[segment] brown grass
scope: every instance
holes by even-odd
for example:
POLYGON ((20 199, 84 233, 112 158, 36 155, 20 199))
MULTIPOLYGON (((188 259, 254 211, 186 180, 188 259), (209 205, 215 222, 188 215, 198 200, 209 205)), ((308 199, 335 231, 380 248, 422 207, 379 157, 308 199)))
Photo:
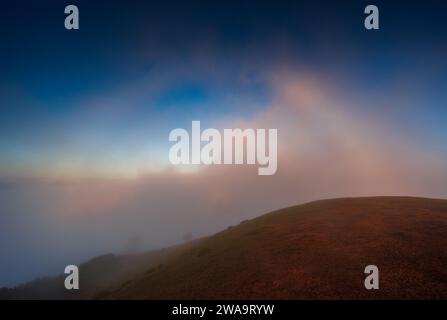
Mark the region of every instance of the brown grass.
POLYGON ((382 299, 447 298, 447 200, 400 197, 374 197, 366 198, 338 199, 318 201, 273 212, 228 229, 213 236, 196 242, 187 249, 168 257, 156 268, 152 268, 142 275, 118 287, 102 297, 109 298, 138 299, 319 299, 382 299), (364 267, 370 264, 376 264, 380 270, 380 289, 368 291, 364 287, 364 267))
POLYGON ((229 228, 213 236, 193 241, 183 245, 136 255, 119 256, 107 255, 89 261, 80 266, 81 290, 69 291, 63 289, 64 276, 36 280, 13 289, 0 289, 0 298, 19 299, 163 299, 167 298, 176 299, 412 299, 447 298, 447 200, 400 197, 375 197, 325 200, 279 210, 229 228), (364 267, 370 264, 376 264, 380 270, 380 289, 368 291, 364 287, 364 267))

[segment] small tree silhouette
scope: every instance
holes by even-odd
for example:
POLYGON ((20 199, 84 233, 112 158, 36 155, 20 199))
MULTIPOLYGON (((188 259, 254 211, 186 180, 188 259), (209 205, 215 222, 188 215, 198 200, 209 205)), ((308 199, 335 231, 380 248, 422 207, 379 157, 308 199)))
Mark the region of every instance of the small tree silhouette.
POLYGON ((193 234, 190 232, 188 232, 184 234, 182 238, 184 242, 188 242, 193 240, 194 238, 193 234))
POLYGON ((128 254, 134 253, 138 252, 141 248, 143 243, 143 240, 141 236, 132 236, 134 237, 130 237, 127 242, 125 248, 125 252, 128 254))

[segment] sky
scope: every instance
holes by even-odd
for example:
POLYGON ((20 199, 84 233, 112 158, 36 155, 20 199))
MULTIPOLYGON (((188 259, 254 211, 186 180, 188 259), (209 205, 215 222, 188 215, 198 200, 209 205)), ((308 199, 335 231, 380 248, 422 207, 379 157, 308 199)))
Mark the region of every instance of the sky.
POLYGON ((0 286, 12 286, 39 276, 61 273, 65 266, 108 252, 123 253, 135 237, 141 239, 142 249, 152 249, 179 243, 186 232, 200 237, 279 208, 323 198, 378 195, 406 195, 447 198, 447 170, 447 25, 444 17, 447 7, 444 1, 190 1, 32 1, 2 4, 0 15, 0 286), (175 128, 190 129, 192 120, 200 120, 203 128, 278 128, 278 172, 272 176, 257 176, 257 166, 200 166, 187 170, 170 165, 168 133, 175 128), (64 29, 64 6, 76 3, 80 12, 80 30, 64 29), (365 6, 372 3, 379 7, 380 29, 368 31, 363 27, 365 6))

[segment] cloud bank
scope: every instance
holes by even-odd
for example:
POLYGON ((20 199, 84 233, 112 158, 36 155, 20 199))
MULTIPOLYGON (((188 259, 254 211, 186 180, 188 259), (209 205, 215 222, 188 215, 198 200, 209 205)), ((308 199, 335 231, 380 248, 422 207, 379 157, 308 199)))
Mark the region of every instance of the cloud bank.
POLYGON ((419 145, 413 146, 404 141, 379 117, 372 118, 355 111, 357 101, 342 101, 336 91, 319 78, 310 74, 284 71, 275 73, 268 80, 274 96, 271 105, 248 117, 217 118, 209 123, 218 128, 278 128, 278 172, 272 176, 258 176, 256 166, 201 166, 189 171, 167 166, 157 172, 145 173, 132 178, 113 177, 103 178, 68 177, 52 178, 3 178, 0 184, 0 250, 0 285, 13 285, 40 275, 60 273, 66 265, 80 262, 90 257, 107 252, 124 252, 129 239, 140 238, 144 249, 157 248, 181 242, 184 234, 191 233, 197 237, 206 235, 275 209, 322 198, 381 195, 408 195, 434 197, 446 197, 447 171, 445 159, 419 145))

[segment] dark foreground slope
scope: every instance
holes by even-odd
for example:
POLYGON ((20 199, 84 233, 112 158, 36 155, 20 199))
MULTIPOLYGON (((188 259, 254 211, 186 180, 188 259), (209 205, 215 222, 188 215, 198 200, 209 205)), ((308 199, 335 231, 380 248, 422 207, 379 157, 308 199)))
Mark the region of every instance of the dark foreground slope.
POLYGON ((150 269, 142 276, 128 282, 104 297, 110 298, 141 298, 148 299, 171 298, 225 298, 229 299, 250 298, 288 299, 341 298, 345 299, 372 298, 447 298, 447 200, 394 197, 375 197, 371 198, 339 199, 320 201, 277 211, 246 222, 203 240, 190 249, 169 259, 157 268, 150 269), (378 265, 380 272, 380 289, 369 291, 364 288, 364 267, 370 264, 378 265))
POLYGON ((108 256, 96 259, 80 267, 80 288, 79 292, 68 292, 63 289, 63 278, 59 277, 32 282, 2 294, 11 297, 130 299, 161 299, 165 298, 182 299, 320 299, 447 298, 447 200, 441 200, 401 197, 374 197, 328 200, 318 201, 273 212, 230 228, 213 236, 194 241, 185 245, 135 256, 108 256), (380 272, 380 289, 368 291, 364 287, 364 267, 371 264, 378 265, 380 272), (52 288, 50 295, 43 288, 52 288))
POLYGON ((109 254, 97 257, 84 263, 79 266, 79 290, 66 290, 64 286, 64 282, 66 275, 62 274, 54 277, 47 277, 39 278, 14 288, 0 288, 0 299, 91 299, 113 287, 118 286, 142 273, 149 268, 157 265, 167 257, 180 252, 188 248, 188 246, 174 247, 143 253, 124 255, 117 255, 109 254))

